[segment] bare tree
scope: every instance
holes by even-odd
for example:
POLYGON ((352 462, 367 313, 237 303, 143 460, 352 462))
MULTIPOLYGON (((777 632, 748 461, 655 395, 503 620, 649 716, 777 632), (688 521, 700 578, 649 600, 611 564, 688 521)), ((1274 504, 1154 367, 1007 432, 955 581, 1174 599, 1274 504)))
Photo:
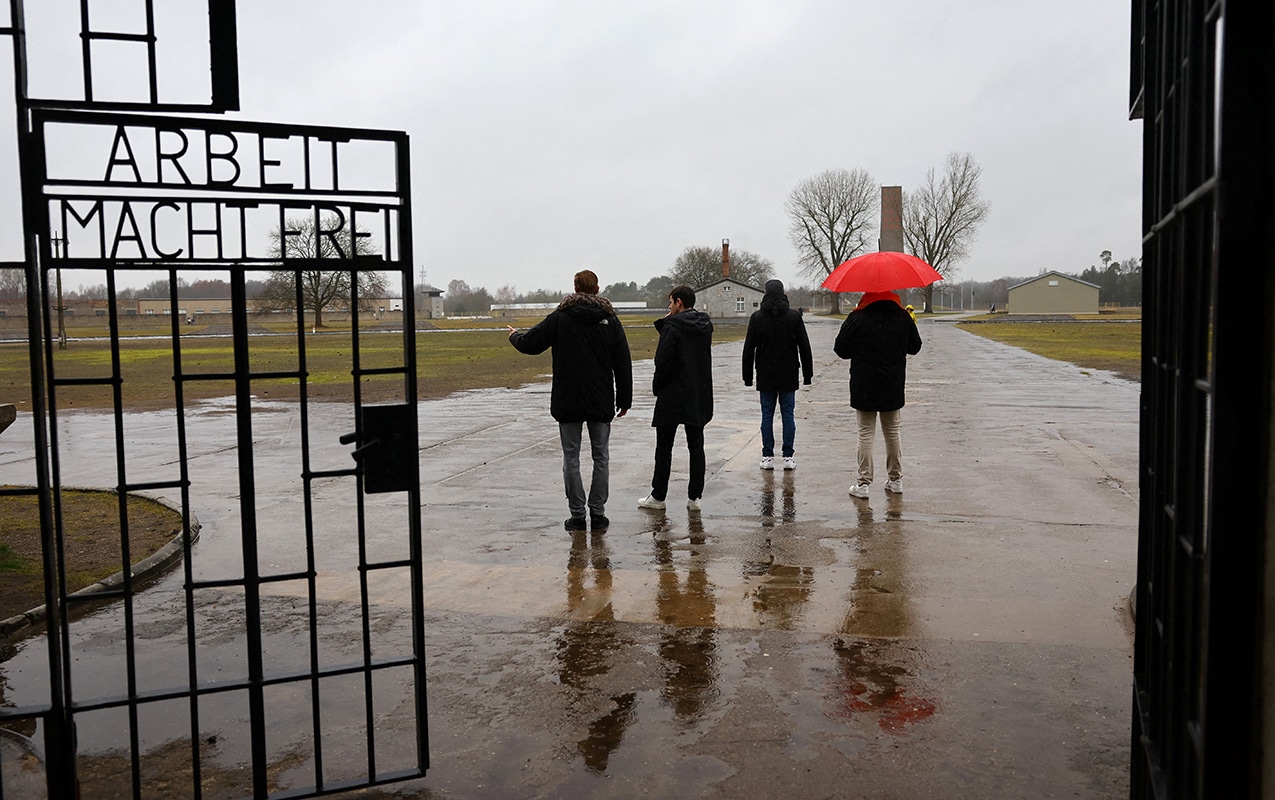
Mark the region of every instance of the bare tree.
MULTIPOLYGON (((954 153, 947 155, 943 176, 938 178, 933 167, 927 172, 925 180, 917 190, 904 193, 903 224, 904 243, 907 250, 928 263, 946 279, 956 274, 956 265, 967 257, 969 249, 979 229, 989 213, 989 203, 982 198, 980 187, 981 168, 969 153, 954 153)), ((932 309, 933 284, 925 290, 926 310, 932 309)))
POLYGON ((364 239, 366 231, 352 231, 339 213, 328 213, 317 222, 312 218, 286 218, 284 230, 275 229, 270 233, 272 255, 283 261, 305 259, 311 268, 298 270, 284 268, 272 270, 266 284, 255 299, 256 306, 263 310, 294 310, 297 305, 297 291, 300 287, 302 309, 314 310, 314 326, 323 327, 322 310, 331 306, 349 306, 356 287, 360 310, 373 310, 375 300, 384 296, 389 283, 383 273, 362 269, 354 261, 360 256, 374 255, 375 251, 364 239), (313 260, 348 261, 339 269, 313 269, 313 260))
MULTIPOLYGON (((866 250, 873 240, 880 192, 875 180, 865 169, 857 168, 853 170, 839 169, 828 170, 798 184, 790 194, 785 206, 790 219, 789 239, 797 251, 800 271, 821 281, 846 260, 866 250)), ((831 313, 840 314, 839 297, 833 293, 831 313)))
POLYGON ((652 276, 642 287, 642 297, 650 308, 661 308, 669 302, 669 292, 674 288, 675 284, 669 274, 652 276))
POLYGON ((24 300, 26 296, 26 280, 25 271, 20 268, 2 268, 0 272, 0 301, 14 302, 24 300))
MULTIPOLYGON (((684 284, 697 289, 722 279, 722 252, 720 247, 687 246, 677 258, 668 275, 672 281, 670 287, 684 284)), ((774 263, 748 250, 732 249, 730 253, 730 277, 735 281, 760 288, 774 273, 774 263)))
POLYGON ((487 314, 494 300, 487 290, 483 287, 471 288, 464 280, 454 279, 447 284, 446 300, 450 313, 466 315, 487 314))

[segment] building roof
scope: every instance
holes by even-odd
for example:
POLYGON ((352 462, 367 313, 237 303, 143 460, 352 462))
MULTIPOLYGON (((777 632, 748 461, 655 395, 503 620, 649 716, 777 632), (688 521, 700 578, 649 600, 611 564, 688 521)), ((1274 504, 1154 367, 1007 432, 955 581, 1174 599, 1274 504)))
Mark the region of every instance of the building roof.
POLYGON ((1052 276, 1059 277, 1094 288, 1101 289, 1101 286, 1080 279, 1074 276, 1062 273, 1055 270, 1052 270, 1008 287, 1007 291, 1014 289, 1039 280, 1052 276))
POLYGON ((764 293, 763 289, 743 283, 732 278, 722 278, 700 287, 693 289, 698 293, 704 290, 722 283, 731 283, 760 293, 764 293))
POLYGON ((497 303, 490 306, 491 310, 544 310, 557 309, 559 302, 549 302, 547 303, 497 303))

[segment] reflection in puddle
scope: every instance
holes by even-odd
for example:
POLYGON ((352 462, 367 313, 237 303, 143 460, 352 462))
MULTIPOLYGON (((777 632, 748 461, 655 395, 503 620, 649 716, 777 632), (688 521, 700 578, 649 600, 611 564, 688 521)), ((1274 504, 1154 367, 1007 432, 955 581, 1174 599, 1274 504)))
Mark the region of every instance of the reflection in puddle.
POLYGON ((772 564, 765 573, 767 580, 752 591, 753 610, 764 627, 782 630, 799 630, 803 610, 814 589, 814 568, 807 566, 795 566, 772 564))
POLYGON ((937 710, 936 701, 914 694, 916 677, 908 668, 897 663, 900 659, 884 652, 887 644, 879 641, 852 640, 848 642, 837 637, 832 643, 836 658, 835 675, 828 684, 829 693, 825 697, 828 717, 850 721, 855 715, 868 714, 875 716, 879 727, 887 733, 902 735, 908 733, 912 726, 934 715, 937 710))
POLYGON ((660 695, 679 721, 691 728, 697 724, 708 706, 719 694, 715 596, 706 571, 705 538, 702 521, 697 514, 688 518, 689 548, 674 547, 674 543, 657 535, 654 545, 659 574, 657 601, 657 616, 667 627, 660 639, 658 651, 663 661, 664 684, 660 695), (684 561, 685 575, 678 575, 678 560, 684 561))
MULTIPOLYGON (((762 527, 773 527, 775 523, 776 499, 776 480, 774 471, 763 471, 762 490, 757 505, 762 527)), ((780 491, 780 522, 785 523, 793 523, 796 518, 795 487, 792 471, 784 471, 780 480, 782 484, 780 491)))
POLYGON ((586 738, 577 743, 577 748, 586 766, 592 772, 602 774, 606 771, 610 757, 619 747, 625 732, 629 726, 636 718, 637 693, 630 692, 611 698, 615 706, 613 710, 588 724, 586 738))
POLYGON ((804 609, 814 590, 814 567, 777 563, 771 538, 765 537, 751 547, 740 572, 752 587, 749 591, 754 615, 758 626, 781 630, 795 630, 800 628, 804 609))
MULTIPOLYGON (((573 536, 567 571, 567 621, 558 637, 556 650, 560 683, 577 691, 577 706, 589 708, 596 693, 590 688, 590 679, 605 675, 619 662, 621 653, 633 645, 616 622, 612 602, 612 579, 610 555, 605 536, 597 534, 590 537, 581 531, 573 536)), ((588 770, 597 773, 605 773, 611 756, 619 747, 628 728, 636 718, 637 694, 630 693, 611 698, 611 709, 586 725, 586 737, 575 744, 588 770)))

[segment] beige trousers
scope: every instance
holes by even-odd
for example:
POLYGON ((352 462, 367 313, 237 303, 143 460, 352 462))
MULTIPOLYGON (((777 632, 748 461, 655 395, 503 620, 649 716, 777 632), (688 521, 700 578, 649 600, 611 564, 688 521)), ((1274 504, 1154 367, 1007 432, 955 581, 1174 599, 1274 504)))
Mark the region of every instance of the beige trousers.
POLYGON ((879 417, 886 448, 886 467, 889 480, 898 480, 902 477, 901 464, 901 409, 887 412, 864 411, 856 409, 858 424, 858 483, 863 484, 871 484, 874 476, 873 452, 876 424, 879 417))

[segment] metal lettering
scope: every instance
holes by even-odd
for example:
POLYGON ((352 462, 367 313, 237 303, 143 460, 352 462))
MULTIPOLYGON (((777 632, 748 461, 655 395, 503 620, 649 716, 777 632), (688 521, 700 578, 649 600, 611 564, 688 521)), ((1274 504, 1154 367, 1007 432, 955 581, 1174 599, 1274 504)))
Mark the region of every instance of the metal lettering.
POLYGON ((105 243, 105 223, 103 211, 103 202, 99 200, 93 202, 87 216, 81 217, 69 200, 63 199, 61 203, 61 229, 69 235, 70 229, 68 216, 74 219, 81 229, 87 229, 89 223, 96 216, 98 220, 98 229, 99 248, 104 249, 105 243))
POLYGON ((156 160, 156 178, 158 183, 164 183, 163 162, 170 161, 181 177, 184 184, 191 185, 192 181, 179 161, 187 152, 189 147, 189 141, 183 131, 179 128, 167 129, 156 127, 155 132, 156 160), (176 152, 171 153, 164 151, 162 137, 165 133, 174 134, 179 138, 182 147, 176 152))
POLYGON ((157 219, 157 213, 162 208, 168 208, 180 213, 180 208, 175 202, 158 202, 151 210, 150 216, 151 226, 151 243, 153 252, 160 258, 167 260, 178 259, 184 251, 180 248, 175 251, 163 251, 158 241, 158 233, 159 227, 157 219))
MULTIPOLYGON (((315 207, 315 229, 319 237, 328 238, 340 258, 345 259, 346 255, 337 236, 345 227, 345 216, 338 208, 332 207, 327 209, 315 207), (322 213, 326 210, 331 211, 337 222, 337 227, 330 229, 322 228, 322 213)), ((316 241, 316 250, 319 249, 316 241)))
POLYGON ((110 258, 115 259, 119 257, 118 251, 121 244, 125 242, 131 242, 136 245, 139 252, 138 257, 143 258, 147 257, 141 234, 132 211, 130 203, 124 202, 117 226, 111 251, 110 258), (124 235, 124 229, 126 222, 132 230, 132 235, 124 235))
POLYGON ((216 227, 211 229, 201 229, 196 227, 194 218, 196 205, 202 205, 192 201, 187 207, 188 233, 188 241, 190 252, 194 257, 196 236, 211 236, 216 245, 217 258, 221 258, 223 253, 220 204, 213 204, 216 227))
MULTIPOLYGON (((259 148, 260 178, 260 185, 262 189, 289 189, 294 188, 294 183, 273 183, 268 181, 266 173, 268 167, 276 167, 281 166, 283 162, 279 160, 267 158, 266 153, 266 146, 268 141, 276 141, 287 142, 291 137, 262 136, 258 137, 259 148)), ((305 167, 305 174, 309 176, 309 168, 308 163, 305 167)))
POLYGON ((235 185, 241 175, 241 169, 239 163, 234 157, 238 151, 238 139, 233 135, 207 131, 206 136, 207 169, 206 178, 209 186, 215 186, 220 185, 231 186, 235 185), (227 161, 233 166, 234 174, 230 179, 219 179, 214 176, 214 164, 216 160, 227 161), (214 152, 213 141, 214 136, 230 141, 230 148, 228 152, 214 152))
POLYGON ((114 168, 118 165, 131 167, 134 177, 134 182, 142 184, 142 177, 124 126, 117 126, 110 156, 108 163, 104 180, 111 182, 114 168), (119 150, 121 142, 127 154, 127 158, 119 159, 119 150))

